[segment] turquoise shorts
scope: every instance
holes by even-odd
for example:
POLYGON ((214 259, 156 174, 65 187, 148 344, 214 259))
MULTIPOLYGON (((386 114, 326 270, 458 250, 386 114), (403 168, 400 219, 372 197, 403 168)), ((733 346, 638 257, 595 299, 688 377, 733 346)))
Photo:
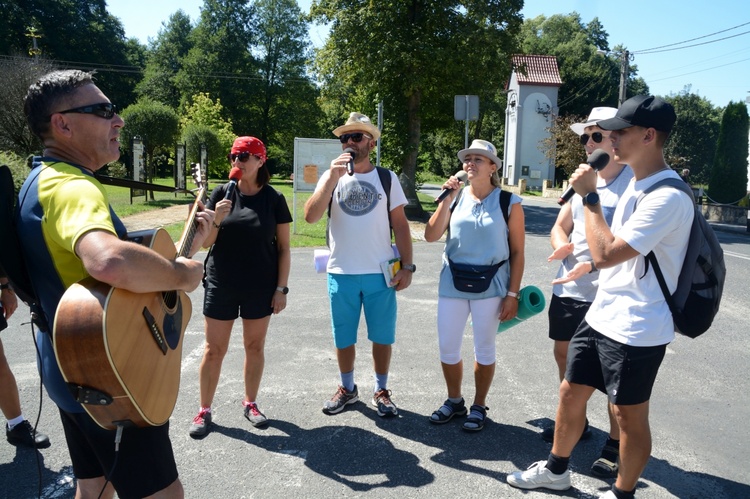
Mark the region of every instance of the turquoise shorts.
POLYGON ((374 343, 388 345, 395 343, 395 332, 397 309, 395 289, 387 286, 382 274, 345 275, 328 273, 328 288, 331 312, 333 337, 336 348, 343 349, 356 344, 361 311, 363 307, 368 331, 368 339, 374 343))

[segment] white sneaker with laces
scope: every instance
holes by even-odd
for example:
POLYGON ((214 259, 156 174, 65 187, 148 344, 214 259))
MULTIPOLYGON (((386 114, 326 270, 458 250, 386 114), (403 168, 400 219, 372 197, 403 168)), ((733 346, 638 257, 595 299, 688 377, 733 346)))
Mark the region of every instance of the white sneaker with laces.
POLYGON ((617 499, 616 496, 612 490, 608 490, 606 493, 600 496, 600 499, 617 499))
POLYGON ((553 473, 545 467, 547 461, 539 461, 529 466, 528 470, 515 472, 507 476, 507 483, 512 486, 523 489, 529 489, 544 488, 561 491, 566 490, 571 487, 570 475, 570 471, 566 469, 564 473, 558 475, 553 473))

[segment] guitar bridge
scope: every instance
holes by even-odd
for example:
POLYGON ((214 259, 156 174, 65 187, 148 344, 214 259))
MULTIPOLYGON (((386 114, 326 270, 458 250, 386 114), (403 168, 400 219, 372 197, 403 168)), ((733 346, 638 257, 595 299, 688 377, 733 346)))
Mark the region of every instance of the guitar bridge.
POLYGON ((100 405, 108 405, 112 404, 113 400, 111 396, 104 392, 93 388, 79 385, 72 383, 68 383, 68 387, 76 401, 82 404, 100 405))
POLYGON ((144 306, 142 313, 146 321, 147 326, 153 337, 157 345, 160 349, 165 356, 168 349, 164 336, 157 325, 153 316, 148 309, 144 306))

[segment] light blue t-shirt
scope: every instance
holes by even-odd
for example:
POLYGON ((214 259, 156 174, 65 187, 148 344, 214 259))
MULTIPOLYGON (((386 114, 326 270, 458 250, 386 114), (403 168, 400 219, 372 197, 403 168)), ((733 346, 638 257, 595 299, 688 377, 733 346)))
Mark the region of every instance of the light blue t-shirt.
MULTIPOLYGON (((510 274, 510 266, 508 261, 510 254, 508 235, 509 231, 500 207, 500 189, 496 187, 484 200, 480 201, 462 191, 455 204, 450 220, 443 257, 443 265, 440 275, 438 294, 443 297, 467 299, 482 299, 506 295, 510 274), (448 257, 455 263, 467 263, 479 265, 491 265, 506 261, 495 274, 488 289, 481 293, 470 293, 458 291, 454 286, 451 272, 448 263, 448 257)), ((508 212, 510 217, 514 205, 522 202, 522 198, 512 193, 508 212)))

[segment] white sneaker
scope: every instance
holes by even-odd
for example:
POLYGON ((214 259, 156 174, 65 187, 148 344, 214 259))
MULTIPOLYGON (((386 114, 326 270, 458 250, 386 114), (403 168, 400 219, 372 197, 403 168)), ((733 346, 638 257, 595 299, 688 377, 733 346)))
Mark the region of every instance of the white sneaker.
POLYGON ((570 472, 567 468, 563 474, 555 474, 545 467, 547 461, 540 461, 533 464, 525 471, 515 472, 507 476, 507 483, 512 486, 523 489, 528 489, 545 488, 553 490, 566 490, 571 487, 570 472))
POLYGON ((616 496, 612 490, 608 490, 606 493, 600 496, 600 499, 617 499, 616 496))

